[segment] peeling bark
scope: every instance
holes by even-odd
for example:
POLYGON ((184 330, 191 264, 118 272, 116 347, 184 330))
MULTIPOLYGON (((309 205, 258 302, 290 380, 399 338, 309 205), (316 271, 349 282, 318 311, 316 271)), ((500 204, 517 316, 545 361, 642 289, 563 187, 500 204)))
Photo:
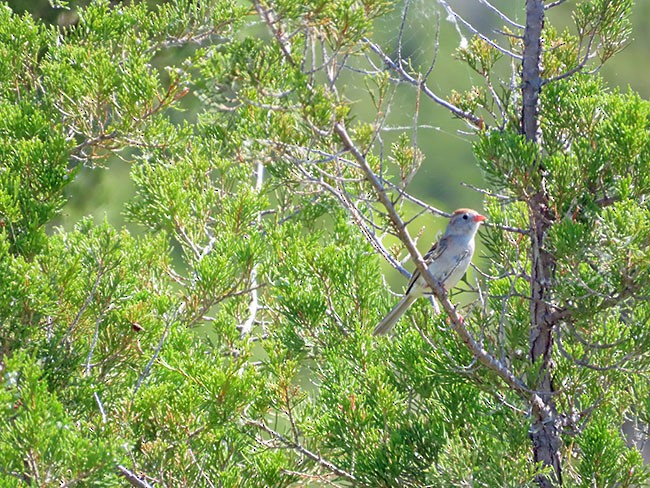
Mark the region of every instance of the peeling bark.
MULTIPOLYGON (((539 187, 528 201, 531 242, 531 277, 530 334, 529 341, 531 362, 538 367, 539 374, 535 389, 541 401, 533 405, 530 435, 533 448, 534 460, 552 468, 552 476, 537 476, 539 487, 548 488, 562 484, 560 424, 554 400, 554 388, 552 379, 553 361, 553 324, 547 320, 552 314, 550 304, 554 262, 553 258, 545 249, 545 238, 554 218, 548 204, 549 200, 545 189, 544 170, 538 160, 528 171, 538 172, 539 187)), ((541 145, 541 132, 539 120, 539 97, 542 86, 541 70, 542 56, 542 31, 544 23, 544 0, 526 0, 526 19, 522 65, 522 102, 521 131, 528 141, 541 145)))

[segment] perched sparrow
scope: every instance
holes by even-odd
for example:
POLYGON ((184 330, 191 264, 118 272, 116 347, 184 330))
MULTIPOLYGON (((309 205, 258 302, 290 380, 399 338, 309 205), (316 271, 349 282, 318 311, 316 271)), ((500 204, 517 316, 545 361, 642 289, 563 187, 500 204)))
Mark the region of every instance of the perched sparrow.
MULTIPOLYGON (((475 246, 474 238, 480 224, 487 218, 472 209, 459 209, 454 212, 442 238, 434 244, 424 257, 424 261, 428 264, 428 269, 445 290, 449 290, 454 287, 466 272, 471 261, 475 246)), ((413 274, 402 299, 374 329, 373 335, 385 335, 392 329, 399 319, 414 302, 418 298, 426 294, 430 294, 430 290, 417 268, 413 274)))

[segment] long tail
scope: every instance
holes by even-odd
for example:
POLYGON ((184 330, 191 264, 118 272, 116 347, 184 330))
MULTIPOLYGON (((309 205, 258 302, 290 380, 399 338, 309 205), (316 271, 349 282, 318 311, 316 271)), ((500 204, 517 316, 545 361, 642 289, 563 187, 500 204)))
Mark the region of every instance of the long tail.
POLYGON ((374 329, 372 335, 385 335, 389 333, 400 318, 418 297, 411 294, 406 294, 401 300, 374 329))

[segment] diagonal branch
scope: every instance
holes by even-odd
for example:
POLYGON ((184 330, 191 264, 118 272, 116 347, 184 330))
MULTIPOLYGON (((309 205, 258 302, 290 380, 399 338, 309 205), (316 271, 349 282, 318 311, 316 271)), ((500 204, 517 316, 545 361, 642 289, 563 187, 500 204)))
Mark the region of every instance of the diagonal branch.
POLYGON ((335 474, 354 482, 356 479, 354 475, 340 468, 331 462, 319 455, 311 451, 300 444, 287 438, 267 425, 266 423, 245 417, 244 422, 248 425, 253 426, 264 431, 270 435, 276 440, 288 447, 297 451, 326 469, 335 474))
POLYGON ((364 37, 364 42, 368 45, 370 49, 380 57, 383 63, 398 74, 402 80, 407 82, 412 85, 417 87, 428 97, 436 103, 446 108, 456 116, 465 120, 477 127, 486 128, 485 122, 479 117, 470 112, 463 111, 463 110, 435 94, 426 84, 426 79, 419 77, 414 77, 399 64, 393 61, 379 46, 368 39, 364 37))
POLYGON ((185 302, 181 302, 172 312, 167 312, 165 315, 165 328, 159 340, 159 342, 154 352, 137 381, 134 387, 132 395, 132 402, 142 384, 149 374, 154 363, 160 354, 173 325, 177 322, 177 318, 182 314, 185 308, 185 302))
MULTIPOLYGON (((397 236, 405 246, 416 266, 450 319, 452 327, 461 340, 478 360, 484 366, 494 372, 507 384, 524 397, 528 398, 531 392, 522 380, 514 375, 506 366, 494 357, 474 339, 463 323, 462 319, 449 299, 446 293, 430 273, 426 264, 410 236, 405 223, 398 214, 380 179, 369 166, 364 156, 356 146, 350 137, 343 123, 337 122, 334 127, 334 131, 341 139, 344 145, 351 153, 357 161, 375 191, 380 202, 384 207, 396 231, 397 236)), ((538 403, 537 394, 533 393, 533 402, 538 403)))
POLYGON ((526 27, 514 21, 489 2, 488 0, 478 0, 483 4, 495 13, 504 21, 514 27, 522 30, 526 27))
POLYGON ((153 488, 153 486, 149 483, 138 476, 132 471, 122 465, 117 465, 117 472, 127 480, 131 486, 138 488, 153 488))
POLYGON ((516 60, 521 60, 522 56, 502 47, 479 32, 472 24, 468 22, 452 9, 446 1, 442 0, 438 0, 438 1, 448 13, 450 18, 455 19, 461 23, 475 35, 498 51, 516 60))

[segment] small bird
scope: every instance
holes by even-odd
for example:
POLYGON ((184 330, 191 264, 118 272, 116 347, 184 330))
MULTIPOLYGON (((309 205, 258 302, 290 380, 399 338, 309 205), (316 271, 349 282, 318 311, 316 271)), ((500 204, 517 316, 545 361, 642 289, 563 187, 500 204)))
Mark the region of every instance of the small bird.
MULTIPOLYGON (((475 246, 474 238, 482 222, 486 220, 486 217, 471 209, 462 208, 453 212, 452 216, 444 234, 431 248, 423 258, 432 275, 445 290, 449 290, 455 286, 467 271, 473 255, 475 246)), ((417 268, 411 278, 403 298, 374 329, 373 335, 384 335, 390 332, 399 319, 414 302, 418 298, 430 293, 430 289, 417 268)))

